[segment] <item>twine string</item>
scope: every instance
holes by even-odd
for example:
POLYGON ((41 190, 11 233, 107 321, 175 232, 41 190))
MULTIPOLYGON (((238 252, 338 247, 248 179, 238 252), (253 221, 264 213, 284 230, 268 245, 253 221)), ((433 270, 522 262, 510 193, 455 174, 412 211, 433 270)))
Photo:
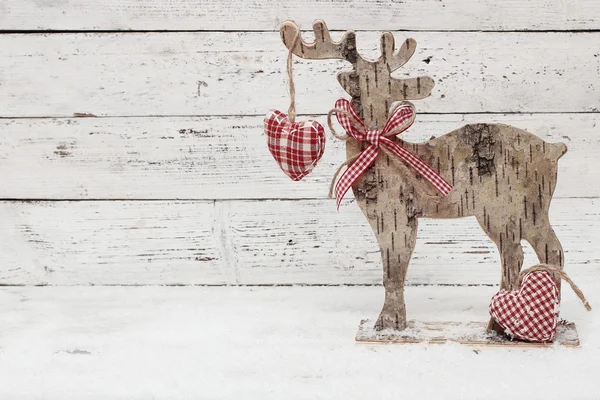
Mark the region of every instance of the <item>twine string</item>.
POLYGON ((359 157, 360 153, 359 153, 343 162, 338 168, 334 174, 329 187, 328 198, 332 199, 335 186, 335 184, 339 175, 344 168, 351 164, 359 157))
POLYGON ((526 275, 531 272, 538 271, 546 271, 559 276, 562 279, 568 282, 575 293, 582 302, 587 311, 591 311, 591 307, 589 303, 582 292, 569 277, 566 273, 557 267, 545 264, 538 264, 522 271, 519 276, 518 282, 517 286, 520 287, 523 280, 526 275))
MULTIPOLYGON (((328 126, 332 134, 336 139, 344 141, 351 139, 351 136, 344 134, 338 134, 334 128, 332 118, 334 114, 345 114, 349 119, 352 125, 357 129, 364 129, 364 127, 360 125, 358 121, 356 121, 352 114, 344 110, 335 108, 330 110, 328 114, 327 119, 328 126)), ((333 198, 333 194, 336 182, 339 176, 345 167, 347 167, 353 163, 358 157, 361 153, 357 153, 357 154, 343 162, 338 168, 334 174, 330 183, 328 195, 328 198, 333 198)))
POLYGON ((291 46, 289 50, 287 61, 287 70, 289 83, 290 93, 290 105, 288 109, 288 117, 292 124, 295 122, 296 113, 295 102, 295 84, 293 78, 293 50, 296 46, 300 39, 301 35, 299 27, 295 36, 291 46))
POLYGON ((332 118, 334 114, 345 114, 348 118, 350 122, 355 129, 360 130, 365 129, 354 117, 351 113, 345 110, 335 108, 330 110, 328 114, 327 119, 328 126, 331 132, 334 137, 340 140, 345 141, 350 140, 351 136, 344 134, 338 134, 335 130, 333 125, 332 118))

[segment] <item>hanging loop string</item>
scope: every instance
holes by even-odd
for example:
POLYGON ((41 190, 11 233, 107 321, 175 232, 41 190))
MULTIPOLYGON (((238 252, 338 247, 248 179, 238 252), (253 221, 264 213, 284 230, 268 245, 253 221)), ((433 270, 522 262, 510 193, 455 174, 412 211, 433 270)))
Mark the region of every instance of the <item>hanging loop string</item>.
POLYGON ((518 282, 517 286, 520 287, 523 280, 526 275, 531 272, 538 271, 544 271, 552 273, 557 275, 561 278, 569 283, 572 289, 578 297, 582 302, 587 311, 591 311, 591 307, 589 303, 581 291, 569 277, 566 273, 557 267, 545 264, 539 264, 522 271, 519 276, 518 282))
POLYGON ((288 117, 292 124, 295 122, 296 113, 295 104, 295 86, 293 78, 293 50, 299 41, 301 36, 299 27, 295 36, 291 46, 289 50, 287 61, 287 70, 289 83, 290 97, 290 105, 288 109, 288 117))

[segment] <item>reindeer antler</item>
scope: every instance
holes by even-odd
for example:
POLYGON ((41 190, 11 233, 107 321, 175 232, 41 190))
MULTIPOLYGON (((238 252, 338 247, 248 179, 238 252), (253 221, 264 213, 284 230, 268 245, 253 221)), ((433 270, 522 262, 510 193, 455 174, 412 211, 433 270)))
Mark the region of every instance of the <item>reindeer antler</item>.
POLYGON ((401 67, 408 62, 415 52, 416 46, 416 41, 411 38, 405 40, 400 48, 398 52, 394 53, 395 43, 394 35, 391 32, 387 31, 381 35, 381 47, 382 57, 389 66, 391 71, 393 71, 401 67))
POLYGON ((315 41, 311 43, 306 42, 300 38, 294 47, 295 39, 297 35, 301 35, 298 25, 292 21, 287 21, 282 24, 280 30, 282 41, 296 56, 306 59, 343 59, 355 64, 359 56, 356 47, 355 31, 347 31, 338 43, 332 40, 325 22, 321 20, 316 20, 313 25, 315 37, 315 41))
POLYGON ((302 40, 299 26, 292 21, 287 21, 282 24, 280 30, 282 41, 291 52, 302 59, 340 59, 348 61, 353 65, 352 70, 340 72, 337 77, 339 82, 346 92, 356 99, 360 98, 363 107, 367 106, 371 107, 375 103, 382 102, 387 110, 389 104, 395 101, 404 100, 418 100, 430 96, 435 83, 432 78, 425 76, 413 78, 393 78, 391 73, 406 64, 413 55, 416 48, 416 42, 413 38, 404 41, 397 52, 395 52, 395 40, 393 34, 387 31, 381 35, 381 56, 376 60, 368 60, 361 57, 356 49, 356 36, 354 31, 346 31, 341 40, 337 42, 332 40, 328 29, 324 21, 316 20, 313 25, 315 41, 310 43, 302 40))
MULTIPOLYGON (((394 100, 416 100, 425 98, 430 96, 432 90, 435 85, 435 81, 431 78, 427 76, 420 76, 422 77, 401 79, 395 78, 391 78, 390 92, 394 100)), ((398 51, 394 54, 395 44, 394 36, 391 32, 387 31, 381 35, 381 49, 382 55, 378 61, 386 64, 390 73, 406 64, 413 55, 416 49, 416 41, 413 39, 406 39, 398 51)))

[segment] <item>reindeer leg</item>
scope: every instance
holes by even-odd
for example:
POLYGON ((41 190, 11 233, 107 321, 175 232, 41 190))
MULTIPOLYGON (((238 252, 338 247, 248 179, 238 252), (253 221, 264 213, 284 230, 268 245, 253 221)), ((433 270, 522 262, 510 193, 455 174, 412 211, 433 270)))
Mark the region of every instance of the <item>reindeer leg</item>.
MULTIPOLYGON (((520 243, 521 237, 516 225, 512 223, 502 227, 490 225, 488 220, 483 216, 477 216, 478 221, 488 236, 496 245, 500 253, 502 270, 500 289, 509 290, 516 290, 520 271, 523 264, 524 255, 522 247, 520 243)), ((493 318, 491 317, 486 331, 494 330, 501 333, 503 332, 502 328, 497 325, 493 318)))
MULTIPOLYGON (((564 254, 561 244, 549 222, 547 215, 538 216, 535 221, 531 220, 523 227, 523 236, 532 246, 540 262, 558 267, 562 270, 564 267, 564 254)), ((560 291, 560 278, 555 276, 560 291)))
POLYGON ((376 330, 390 329, 399 330, 404 330, 407 325, 404 295, 404 287, 408 266, 416 241, 418 223, 415 215, 409 217, 396 213, 393 230, 380 231, 377 235, 378 242, 381 248, 384 271, 383 281, 385 289, 385 299, 383 307, 375 325, 376 330))
MULTIPOLYGON (((523 263, 524 256, 522 247, 520 243, 521 242, 505 241, 503 237, 502 242, 496 242, 501 257, 502 273, 500 288, 511 291, 517 289, 518 279, 523 263)), ((491 316, 487 327, 487 331, 495 330, 500 333, 505 332, 496 322, 491 316)))

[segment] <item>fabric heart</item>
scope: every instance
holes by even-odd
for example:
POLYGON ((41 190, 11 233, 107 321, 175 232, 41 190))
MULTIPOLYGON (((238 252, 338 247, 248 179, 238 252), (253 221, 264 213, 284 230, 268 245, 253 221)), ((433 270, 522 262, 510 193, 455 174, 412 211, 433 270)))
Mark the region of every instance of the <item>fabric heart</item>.
POLYGON ((268 140, 268 147, 271 153, 285 174, 295 181, 299 181, 311 172, 324 153, 325 141, 324 129, 322 125, 315 121, 296 122, 292 123, 284 113, 276 110, 271 110, 266 116, 264 122, 264 127, 268 140))
POLYGON ((506 334, 522 340, 538 342, 550 342, 555 338, 559 311, 559 293, 556 282, 551 274, 545 271, 532 271, 525 276, 519 290, 513 291, 501 291, 493 296, 490 305, 490 314, 499 325, 504 329, 506 334))

